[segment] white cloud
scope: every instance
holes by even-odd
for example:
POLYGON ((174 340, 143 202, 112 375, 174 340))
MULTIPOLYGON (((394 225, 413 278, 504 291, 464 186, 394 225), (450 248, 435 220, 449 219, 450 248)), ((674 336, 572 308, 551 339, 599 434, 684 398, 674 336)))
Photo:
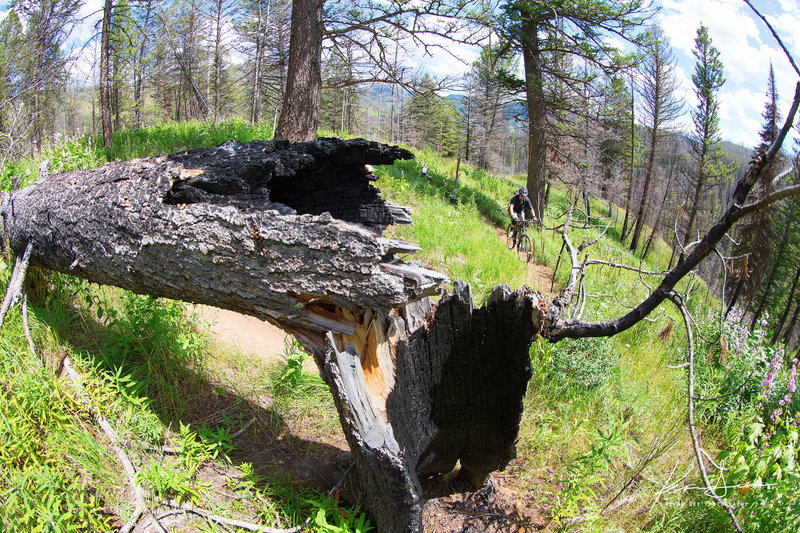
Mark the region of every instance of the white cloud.
POLYGON ((759 132, 761 128, 761 113, 765 100, 764 93, 744 88, 740 88, 736 90, 724 91, 720 94, 720 114, 721 120, 726 126, 722 138, 750 147, 755 146, 759 141, 759 132))

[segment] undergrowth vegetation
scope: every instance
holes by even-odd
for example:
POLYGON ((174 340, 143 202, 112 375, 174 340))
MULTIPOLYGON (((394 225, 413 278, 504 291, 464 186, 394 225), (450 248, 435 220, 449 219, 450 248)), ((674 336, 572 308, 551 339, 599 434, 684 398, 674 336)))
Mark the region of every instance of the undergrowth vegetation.
MULTIPOLYGON (((39 354, 30 354, 17 309, 8 316, 0 342, 0 531, 109 531, 119 528, 134 510, 114 453, 96 427, 95 412, 111 421, 138 467, 138 479, 152 500, 188 501, 219 514, 248 518, 272 527, 297 526, 310 519, 308 529, 318 531, 367 531, 370 525, 362 513, 317 490, 306 488, 284 473, 286 455, 308 461, 342 443, 332 399, 321 379, 306 369, 307 355, 288 341, 280 364, 269 367, 255 357, 214 346, 204 320, 186 305, 91 284, 68 276, 33 271, 29 284, 32 335, 39 354), (67 356, 84 376, 83 397, 59 372, 67 356), (263 457, 267 445, 285 455, 263 457)), ((729 517, 703 493, 686 426, 686 335, 674 310, 660 307, 648 320, 612 338, 565 341, 552 345, 539 338, 530 349, 533 374, 526 397, 516 459, 509 465, 504 484, 533 496, 543 529, 594 531, 729 531, 729 517)), ((797 360, 767 342, 768 332, 744 328, 715 314, 701 281, 689 278, 680 287, 696 320, 696 394, 717 400, 695 402, 710 471, 719 494, 739 507, 737 513, 748 531, 791 531, 800 526, 800 485, 797 466, 799 396, 796 391, 797 360)), ((461 164, 456 184, 456 163, 428 151, 416 151, 417 159, 378 169, 378 185, 389 199, 414 208, 414 226, 389 229, 393 236, 421 244, 416 260, 471 284, 476 303, 484 302, 494 286, 503 283, 550 292, 550 282, 539 279, 500 239, 508 222, 506 203, 525 178, 495 176, 461 164), (423 162, 431 179, 419 175, 423 162)), ((8 163, 1 179, 4 190, 34 181, 44 159, 52 172, 95 167, 102 162, 272 136, 269 130, 237 122, 224 124, 184 123, 116 133, 114 149, 100 150, 87 139, 65 140, 38 159, 8 163)), ((622 218, 614 208, 594 201, 592 219, 579 218, 571 234, 574 243, 606 235, 590 250, 593 258, 655 271, 667 267, 671 250, 657 240, 646 258, 633 257, 618 239, 622 218)), ((650 292, 636 272, 596 265, 587 272, 585 319, 616 318, 650 292)), ((545 228, 560 225, 571 200, 567 190, 553 189, 544 226, 531 229, 536 262, 554 272, 554 290, 566 282, 569 266, 559 233, 545 228)), ((0 288, 8 284, 12 259, 6 256, 0 265, 0 288)), ((193 530, 218 531, 210 522, 194 521, 193 530)), ((659 277, 642 277, 652 287, 659 277)))

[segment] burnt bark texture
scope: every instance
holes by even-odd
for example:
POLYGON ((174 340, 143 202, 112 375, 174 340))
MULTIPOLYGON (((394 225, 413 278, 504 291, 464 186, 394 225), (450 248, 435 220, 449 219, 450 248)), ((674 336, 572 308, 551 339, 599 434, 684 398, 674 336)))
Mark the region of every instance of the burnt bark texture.
POLYGON ((424 497, 419 478, 451 473, 460 461, 459 477, 478 489, 492 471, 502 469, 513 458, 525 391, 531 373, 528 352, 531 341, 545 326, 548 302, 527 288, 512 292, 507 286, 496 287, 485 307, 475 309, 467 284, 456 281, 454 292, 435 303, 431 299, 448 277, 395 257, 417 250, 418 246, 381 236, 385 225, 411 222, 409 210, 381 199, 370 167, 412 157, 408 151, 362 140, 321 139, 302 143, 283 141, 228 142, 218 147, 108 164, 97 169, 59 174, 0 198, 3 240, 18 257, 31 246, 30 264, 138 292, 229 309, 269 321, 293 334, 312 353, 333 394, 355 462, 350 487, 382 532, 421 532, 424 497))
POLYGON ((267 320, 298 334, 313 337, 322 347, 327 330, 352 334, 354 326, 334 314, 335 308, 388 310, 436 291, 444 275, 397 260, 394 254, 415 251, 417 246, 380 237, 381 226, 392 223, 411 223, 408 210, 381 199, 367 164, 388 164, 399 158, 411 158, 410 152, 365 141, 321 140, 304 143, 258 141, 249 143, 228 142, 216 148, 194 150, 173 155, 111 163, 97 169, 60 174, 4 197, 0 209, 6 235, 13 251, 19 255, 28 243, 34 244, 32 264, 140 293, 221 307, 267 320))
POLYGON ((361 319, 368 325, 354 336, 329 335, 325 369, 355 461, 355 495, 370 511, 380 532, 414 532, 422 530, 423 491, 419 479, 451 473, 460 461, 459 477, 475 489, 482 487, 490 472, 503 469, 514 456, 524 396, 531 373, 529 347, 536 334, 543 328, 547 308, 540 296, 526 288, 511 292, 507 286, 497 286, 485 306, 475 309, 468 285, 456 281, 453 294, 444 296, 435 306, 427 299, 410 304, 391 314, 371 314, 361 319))

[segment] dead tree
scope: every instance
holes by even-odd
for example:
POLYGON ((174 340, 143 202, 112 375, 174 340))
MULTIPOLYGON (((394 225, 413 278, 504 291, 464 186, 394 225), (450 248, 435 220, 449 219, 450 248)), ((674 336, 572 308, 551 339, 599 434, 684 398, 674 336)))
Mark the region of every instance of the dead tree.
POLYGON ((784 188, 753 204, 746 204, 748 193, 779 151, 800 102, 800 83, 790 112, 775 144, 750 165, 722 219, 696 244, 642 303, 617 320, 593 323, 567 316, 588 265, 602 262, 579 257, 593 242, 574 246, 569 237, 570 218, 563 226, 562 237, 573 267, 566 288, 552 301, 526 288, 496 287, 485 306, 475 310, 467 284, 456 282, 453 293, 435 303, 427 297, 438 292, 446 276, 396 258, 418 247, 380 236, 386 224, 411 222, 408 210, 381 199, 368 166, 411 157, 408 151, 359 140, 322 139, 305 143, 272 142, 228 143, 216 148, 110 164, 95 170, 60 174, 0 198, 0 219, 5 242, 17 256, 28 256, 31 264, 142 293, 213 305, 263 318, 294 334, 312 353, 333 394, 355 462, 353 485, 366 509, 383 532, 421 531, 423 495, 419 477, 451 472, 460 461, 460 476, 478 488, 492 471, 503 468, 513 456, 529 371, 529 345, 539 333, 553 343, 565 338, 613 335, 641 321, 665 300, 678 301, 675 285, 713 251, 730 227, 743 216, 791 194, 800 194, 800 186, 784 188))
POLYGON ((512 459, 529 371, 528 347, 546 316, 537 293, 498 286, 484 309, 474 309, 468 286, 457 282, 455 292, 434 304, 429 298, 448 277, 397 258, 419 247, 380 236, 384 225, 411 222, 408 210, 381 199, 368 166, 411 157, 408 151, 368 142, 323 139, 306 143, 270 142, 228 143, 216 148, 108 164, 95 170, 59 174, 2 198, 0 212, 5 240, 15 253, 30 249, 30 264, 141 293, 222 307, 270 321, 296 336, 314 356, 332 391, 356 464, 354 473, 361 500, 382 531, 419 531, 423 498, 418 476, 450 472, 460 460, 463 477, 479 488, 489 474, 512 459))

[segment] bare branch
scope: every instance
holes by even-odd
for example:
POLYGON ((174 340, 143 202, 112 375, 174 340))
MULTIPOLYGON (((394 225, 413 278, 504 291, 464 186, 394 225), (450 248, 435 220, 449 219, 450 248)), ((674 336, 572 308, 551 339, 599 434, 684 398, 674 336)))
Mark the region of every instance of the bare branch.
POLYGON ((682 298, 676 293, 671 292, 666 296, 679 310, 683 318, 687 333, 688 351, 687 369, 688 367, 687 379, 688 422, 692 443, 701 477, 709 495, 715 502, 726 510, 737 532, 742 533, 742 529, 732 507, 722 500, 711 485, 707 473, 695 427, 694 418, 694 345, 692 319, 682 298))
POLYGON ((637 272, 644 275, 655 276, 662 276, 670 272, 667 270, 663 270, 653 271, 641 269, 642 268, 601 260, 594 259, 592 260, 588 260, 584 263, 588 266, 591 265, 600 265, 637 272))
POLYGON ((742 207, 735 217, 735 222, 750 214, 761 210, 771 204, 781 199, 793 196, 800 195, 800 185, 795 185, 793 186, 785 187, 768 195, 759 201, 742 207))
POLYGON ((767 20, 752 4, 749 0, 743 0, 761 20, 765 23, 775 39, 779 45, 786 55, 789 61, 796 73, 800 76, 800 70, 793 60, 793 58, 772 26, 767 20))
POLYGON ((31 243, 28 243, 21 258, 17 258, 12 273, 0 311, 0 329, 1 331, 6 316, 11 307, 22 297, 24 282, 27 272, 33 247, 31 243))

